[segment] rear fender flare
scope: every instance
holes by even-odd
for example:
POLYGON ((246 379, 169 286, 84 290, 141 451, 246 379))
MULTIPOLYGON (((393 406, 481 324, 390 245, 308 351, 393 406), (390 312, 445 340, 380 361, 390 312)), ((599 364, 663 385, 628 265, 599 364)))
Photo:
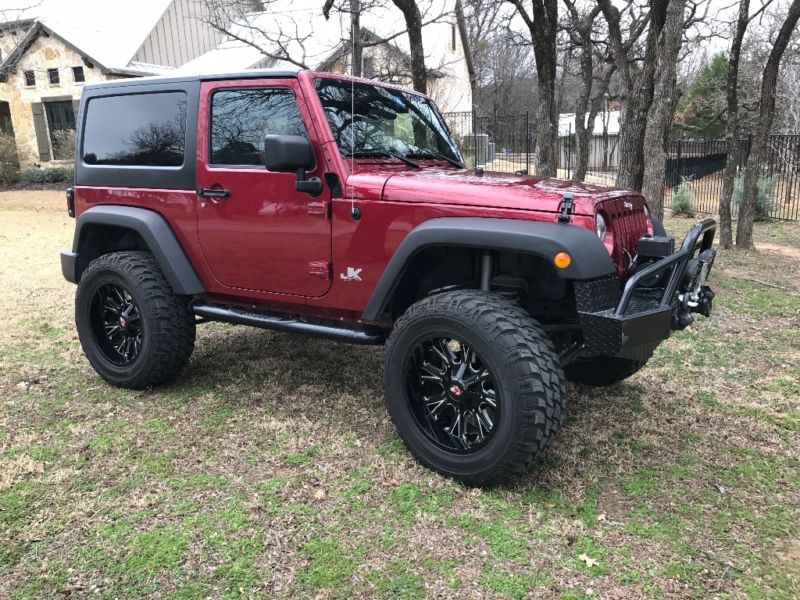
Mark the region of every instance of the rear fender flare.
MULTIPOLYGON (((175 234, 164 217, 152 210, 127 206, 104 205, 93 207, 81 213, 77 220, 73 243, 73 256, 78 259, 84 234, 92 225, 109 226, 131 230, 139 234, 159 264, 166 278, 175 292, 182 295, 193 295, 202 293, 204 288, 197 274, 175 234)), ((82 262, 72 259, 76 266, 72 276, 76 283, 80 278, 81 270, 78 266, 82 262)))
POLYGON ((434 246, 463 247, 479 249, 512 251, 536 255, 551 263, 556 254, 563 251, 569 253, 572 259, 571 263, 566 269, 555 269, 561 278, 572 280, 586 280, 610 275, 616 272, 614 264, 607 250, 595 233, 580 227, 563 224, 496 218, 466 217, 442 217, 426 221, 414 228, 399 245, 375 287, 361 318, 367 321, 377 321, 386 309, 405 270, 415 255, 422 250, 434 246))

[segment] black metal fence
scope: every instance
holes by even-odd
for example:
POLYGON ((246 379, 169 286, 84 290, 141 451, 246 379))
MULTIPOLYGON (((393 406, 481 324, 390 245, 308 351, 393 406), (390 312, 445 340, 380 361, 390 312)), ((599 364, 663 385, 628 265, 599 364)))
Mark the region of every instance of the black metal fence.
MULTIPOLYGON (((468 166, 483 165, 490 170, 505 172, 524 172, 535 174, 536 131, 530 114, 481 116, 470 112, 457 112, 444 115, 468 166)), ((668 208, 680 185, 680 193, 689 197, 696 212, 716 213, 722 189, 722 177, 727 157, 727 146, 724 140, 700 141, 679 141, 671 142, 666 162, 665 191, 665 204, 668 208)), ((759 175, 759 213, 777 219, 800 220, 800 135, 775 135, 770 137, 768 155, 759 175)), ((585 181, 614 186, 619 162, 618 136, 614 132, 590 138, 588 167, 585 181)), ((557 157, 557 172, 559 177, 569 179, 575 175, 576 143, 574 135, 570 127, 560 133, 557 157)), ((733 208, 735 213, 741 200, 741 174, 749 154, 752 140, 748 138, 739 141, 737 148, 737 176, 734 192, 733 208)))
MULTIPOLYGON (((488 169, 503 172, 524 172, 535 174, 534 157, 537 139, 530 114, 478 116, 471 112, 455 112, 443 114, 468 166, 483 165, 488 169)), ((617 135, 605 135, 591 139, 590 146, 588 179, 600 183, 613 183, 618 163, 617 135)), ((557 163, 559 177, 570 178, 574 174, 575 160, 575 137, 568 134, 559 140, 557 163)))
MULTIPOLYGON (((728 155, 726 142, 722 140, 700 141, 679 141, 671 142, 667 160, 665 183, 666 187, 665 206, 669 207, 678 187, 685 186, 681 192, 689 197, 695 210, 702 213, 716 213, 723 186, 723 174, 728 155)), ((800 135, 773 135, 769 139, 766 161, 761 165, 758 180, 757 213, 765 217, 787 220, 800 220, 800 135)), ((750 154, 752 137, 738 140, 736 152, 737 175, 735 180, 732 207, 735 214, 741 201, 743 169, 750 154)))

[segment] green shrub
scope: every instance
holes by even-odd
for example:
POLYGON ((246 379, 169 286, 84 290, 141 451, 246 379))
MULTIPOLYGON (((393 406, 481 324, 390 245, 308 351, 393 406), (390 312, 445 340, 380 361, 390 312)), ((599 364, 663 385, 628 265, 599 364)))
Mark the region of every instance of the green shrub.
POLYGON ((14 137, 6 134, 0 134, 0 185, 9 185, 15 180, 19 171, 19 165, 14 137))
POLYGON ((690 218, 695 216, 695 211, 693 197, 693 192, 691 184, 691 178, 685 177, 681 177, 681 184, 675 188, 672 193, 671 208, 673 216, 685 216, 690 218))
POLYGON ((29 168, 19 173, 18 180, 23 183, 34 184, 56 183, 63 182, 71 182, 74 178, 74 169, 66 167, 56 167, 47 169, 33 168, 29 168))
MULTIPOLYGON (((756 203, 754 221, 765 221, 769 220, 772 207, 772 199, 780 176, 776 174, 771 176, 765 176, 758 179, 757 184, 756 203)), ((743 199, 743 178, 740 174, 734 181, 733 202, 737 210, 739 210, 743 199)))

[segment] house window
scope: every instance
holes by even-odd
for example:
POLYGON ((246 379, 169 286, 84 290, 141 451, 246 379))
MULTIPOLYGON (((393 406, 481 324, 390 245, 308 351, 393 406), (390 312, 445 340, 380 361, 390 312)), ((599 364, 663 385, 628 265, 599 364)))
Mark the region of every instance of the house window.
POLYGON ((48 69, 47 71, 50 84, 52 85, 56 85, 60 83, 60 78, 58 69, 48 69))
POLYGON ((75 66, 77 67, 72 67, 72 70, 74 82, 79 83, 84 82, 85 78, 84 74, 83 67, 79 66, 75 66))
POLYGON ((26 86, 31 87, 36 85, 35 73, 31 70, 24 71, 25 83, 26 86))
POLYGON ((257 89, 227 90, 214 93, 212 100, 211 139, 211 163, 217 165, 263 166, 264 162, 263 151, 265 134, 307 136, 294 94, 289 89, 272 89, 257 89))
POLYGON ((72 100, 45 102, 44 105, 54 160, 67 160, 73 158, 74 152, 75 114, 72 100))
POLYGON ((362 74, 364 78, 372 79, 376 77, 375 61, 373 57, 363 57, 362 64, 362 74))

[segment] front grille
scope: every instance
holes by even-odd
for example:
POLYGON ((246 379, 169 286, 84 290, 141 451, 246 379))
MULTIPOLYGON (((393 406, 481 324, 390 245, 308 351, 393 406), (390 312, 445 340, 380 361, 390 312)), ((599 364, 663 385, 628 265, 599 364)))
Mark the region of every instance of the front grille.
POLYGON ((644 201, 639 197, 631 197, 614 199, 603 203, 600 208, 606 214, 608 230, 613 233, 614 243, 612 258, 623 274, 630 265, 632 260, 636 255, 637 240, 647 233, 647 224, 644 209, 644 201), (625 208, 626 203, 634 206, 631 208, 625 208))

